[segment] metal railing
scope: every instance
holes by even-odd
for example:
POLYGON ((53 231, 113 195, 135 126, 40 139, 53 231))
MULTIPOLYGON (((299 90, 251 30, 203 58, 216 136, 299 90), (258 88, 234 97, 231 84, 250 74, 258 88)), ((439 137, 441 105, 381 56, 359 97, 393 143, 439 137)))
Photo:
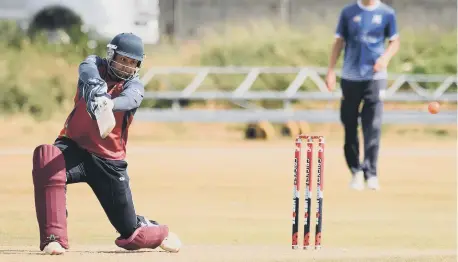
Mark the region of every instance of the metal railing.
MULTIPOLYGON (((301 119, 313 122, 324 120, 333 122, 338 121, 338 112, 330 110, 322 110, 314 111, 313 114, 323 116, 319 119, 311 117, 312 111, 308 110, 292 110, 291 102, 295 100, 336 101, 341 99, 341 93, 338 87, 334 93, 327 90, 323 77, 326 73, 326 68, 314 67, 152 67, 140 78, 145 85, 151 82, 155 77, 166 75, 194 75, 192 79, 182 91, 171 91, 145 92, 145 99, 155 99, 172 101, 172 109, 142 109, 139 114, 141 119, 155 121, 198 121, 250 122, 263 120, 279 122, 283 122, 295 119, 301 119), (295 77, 283 91, 251 91, 255 82, 261 74, 295 74, 295 77), (198 91, 205 81, 211 74, 226 75, 244 75, 243 81, 231 91, 198 91), (182 110, 179 102, 184 100, 225 100, 240 106, 245 109, 216 111, 206 110, 182 110), (247 103, 250 100, 275 100, 283 102, 283 109, 267 109, 247 103), (299 91, 307 79, 311 80, 317 87, 317 91, 299 91), (211 117, 217 113, 221 118, 211 117)), ((406 102, 437 101, 457 102, 457 92, 447 92, 452 86, 457 84, 457 77, 450 75, 418 75, 390 74, 388 80, 393 81, 389 87, 381 92, 381 98, 385 101, 402 101, 406 102), (436 83, 438 87, 431 91, 422 87, 420 83, 436 83), (402 86, 410 86, 410 91, 400 91, 402 86)), ((386 123, 417 122, 456 122, 456 112, 441 112, 440 116, 435 118, 420 111, 405 111, 401 110, 393 114, 388 113, 384 119, 386 123)), ((336 73, 340 77, 340 70, 336 73)))

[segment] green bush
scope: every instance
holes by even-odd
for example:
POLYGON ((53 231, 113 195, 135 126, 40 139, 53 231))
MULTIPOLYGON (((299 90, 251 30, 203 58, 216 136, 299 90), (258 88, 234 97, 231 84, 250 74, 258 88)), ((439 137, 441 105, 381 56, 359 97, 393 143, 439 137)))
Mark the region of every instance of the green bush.
POLYGON ((75 92, 77 72, 77 66, 82 59, 90 54, 102 54, 106 51, 104 42, 98 42, 96 48, 92 48, 87 44, 90 40, 87 35, 81 33, 71 44, 48 44, 43 33, 35 35, 33 39, 11 22, 1 22, 0 27, 0 52, 2 56, 0 60, 0 80, 3 84, 0 88, 0 113, 7 114, 14 114, 21 113, 30 114, 38 120, 45 120, 64 106, 70 104, 75 92))
MULTIPOLYGON (((333 32, 328 28, 316 27, 306 31, 299 31, 286 27, 267 26, 238 27, 228 29, 226 35, 213 35, 202 40, 202 53, 200 57, 200 65, 213 65, 224 66, 235 65, 240 66, 244 65, 253 66, 314 66, 327 67, 331 48, 333 41, 333 32)), ((420 31, 407 29, 400 32, 402 48, 392 61, 389 68, 389 72, 423 74, 456 74, 456 60, 457 52, 456 41, 457 35, 456 31, 450 32, 420 31), (411 67, 406 65, 410 63, 411 67)), ((339 66, 341 65, 342 59, 340 59, 339 66)))
MULTIPOLYGON (((223 33, 205 32, 205 36, 197 43, 201 51, 188 57, 185 52, 182 56, 180 65, 199 66, 296 66, 327 67, 334 36, 332 29, 318 26, 304 30, 296 30, 286 26, 275 26, 270 23, 258 23, 227 27, 223 33)), ((388 70, 392 73, 421 74, 456 74, 457 67, 456 63, 457 51, 456 45, 457 31, 443 32, 429 30, 422 32, 417 30, 405 29, 400 32, 401 38, 401 49, 391 62, 388 70)), ((284 90, 294 80, 295 75, 269 74, 262 74, 254 84, 253 90, 267 89, 276 90, 284 90)), ((245 75, 210 75, 203 86, 214 86, 221 90, 232 90, 243 81, 245 75)), ((160 83, 181 90, 192 80, 192 76, 185 76, 173 75, 160 83)), ((301 88, 304 90, 316 88, 312 81, 306 81, 301 88)), ((422 83, 425 88, 437 88, 437 83, 422 83)), ((153 82, 147 87, 152 90, 157 90, 158 82, 153 82)), ((341 68, 343 57, 343 52, 336 68, 341 68)), ((191 44, 196 45, 196 41, 191 44)))

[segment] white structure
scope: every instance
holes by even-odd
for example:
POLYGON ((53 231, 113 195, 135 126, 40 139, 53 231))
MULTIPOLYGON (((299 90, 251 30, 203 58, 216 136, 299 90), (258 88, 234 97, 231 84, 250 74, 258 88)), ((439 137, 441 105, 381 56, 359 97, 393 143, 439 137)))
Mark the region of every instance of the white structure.
POLYGON ((159 7, 158 0, 51 0, 0 0, 0 20, 13 20, 18 22, 24 30, 33 29, 44 29, 50 32, 63 31, 73 25, 81 26, 83 31, 91 31, 104 38, 110 39, 120 32, 131 32, 140 36, 148 44, 154 44, 158 42, 159 38, 159 7))

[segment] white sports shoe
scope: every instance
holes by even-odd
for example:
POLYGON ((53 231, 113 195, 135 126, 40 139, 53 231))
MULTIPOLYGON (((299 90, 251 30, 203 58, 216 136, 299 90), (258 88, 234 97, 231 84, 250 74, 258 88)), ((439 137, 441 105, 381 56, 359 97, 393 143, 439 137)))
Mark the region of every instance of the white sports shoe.
POLYGON ((172 232, 169 232, 168 235, 163 241, 160 246, 162 249, 168 252, 177 253, 181 248, 182 244, 180 240, 176 234, 172 232))
POLYGON ((372 176, 368 178, 367 182, 367 186, 369 189, 376 190, 380 190, 380 187, 378 179, 376 176, 372 176))
POLYGON ((51 242, 47 245, 45 247, 43 251, 45 254, 50 255, 60 255, 65 253, 65 249, 57 242, 53 241, 55 242, 51 242))
POLYGON ((350 185, 351 188, 356 190, 360 191, 364 189, 364 175, 363 171, 360 171, 352 175, 352 179, 350 185))

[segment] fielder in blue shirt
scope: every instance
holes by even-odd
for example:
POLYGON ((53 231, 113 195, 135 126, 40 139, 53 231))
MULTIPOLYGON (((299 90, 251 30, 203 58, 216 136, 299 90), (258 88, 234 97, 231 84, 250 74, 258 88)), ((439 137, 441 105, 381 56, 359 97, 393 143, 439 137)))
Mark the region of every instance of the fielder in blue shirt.
POLYGON ((332 91, 336 84, 336 75, 334 69, 343 48, 345 48, 341 82, 342 96, 340 114, 345 133, 344 151, 347 164, 352 174, 352 180, 350 185, 353 189, 362 190, 367 182, 368 189, 379 190, 379 184, 377 174, 377 163, 381 131, 383 105, 379 95, 381 90, 386 89, 387 85, 387 67, 391 59, 397 52, 399 48, 399 37, 397 29, 395 10, 378 0, 358 0, 357 2, 346 6, 341 12, 336 32, 336 38, 332 49, 326 81, 328 89, 332 91), (361 116, 364 141, 364 159, 361 164, 359 157, 358 120, 361 116), (363 101, 362 111, 358 110, 363 101), (384 47, 387 39, 388 46, 384 47))

